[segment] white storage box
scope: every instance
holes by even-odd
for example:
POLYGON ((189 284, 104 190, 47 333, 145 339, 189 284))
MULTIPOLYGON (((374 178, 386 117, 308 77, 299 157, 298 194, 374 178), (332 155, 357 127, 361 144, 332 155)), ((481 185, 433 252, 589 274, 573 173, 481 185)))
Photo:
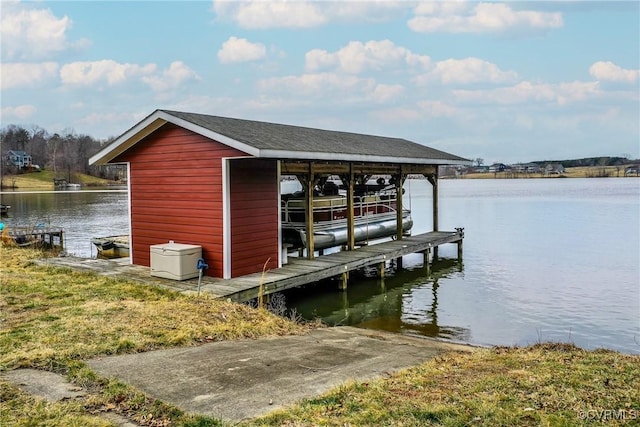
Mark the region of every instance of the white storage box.
POLYGON ((150 252, 151 276, 166 278, 176 280, 184 280, 198 277, 199 273, 197 266, 198 259, 202 257, 202 246, 176 243, 171 241, 168 243, 150 246, 150 252))

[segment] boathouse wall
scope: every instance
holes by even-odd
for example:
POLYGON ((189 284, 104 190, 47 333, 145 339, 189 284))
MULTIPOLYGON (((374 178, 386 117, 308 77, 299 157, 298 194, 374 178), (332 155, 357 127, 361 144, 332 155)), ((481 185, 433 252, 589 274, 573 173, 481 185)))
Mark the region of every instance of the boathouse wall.
POLYGON ((229 167, 230 230, 231 238, 231 278, 271 269, 278 268, 280 248, 279 203, 279 181, 277 165, 277 161, 260 159, 240 159, 230 160, 229 167))
POLYGON ((216 277, 224 277, 224 244, 223 240, 224 226, 223 203, 223 163, 225 158, 247 156, 245 153, 173 124, 166 124, 117 157, 114 162, 129 162, 130 166, 131 239, 132 263, 150 267, 150 245, 165 243, 171 240, 180 243, 201 245, 204 257, 209 267, 205 274, 216 277))

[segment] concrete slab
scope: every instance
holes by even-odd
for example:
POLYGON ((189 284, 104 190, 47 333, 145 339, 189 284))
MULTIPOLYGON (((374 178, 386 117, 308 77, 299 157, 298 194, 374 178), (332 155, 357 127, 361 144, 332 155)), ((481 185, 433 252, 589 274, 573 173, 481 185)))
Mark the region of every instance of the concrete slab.
POLYGON ((471 351, 471 347, 432 340, 348 327, 316 329, 307 335, 211 343, 196 347, 180 348, 89 360, 89 366, 103 376, 115 377, 138 388, 151 396, 175 405, 190 413, 209 415, 229 421, 237 421, 264 415, 278 408, 289 406, 302 399, 319 395, 338 385, 353 380, 365 380, 421 363, 443 351, 454 350, 471 351))
POLYGON ((2 377, 14 384, 23 391, 45 399, 46 400, 52 402, 83 397, 86 393, 80 388, 68 382, 64 376, 51 372, 32 369, 20 369, 2 373, 2 377))

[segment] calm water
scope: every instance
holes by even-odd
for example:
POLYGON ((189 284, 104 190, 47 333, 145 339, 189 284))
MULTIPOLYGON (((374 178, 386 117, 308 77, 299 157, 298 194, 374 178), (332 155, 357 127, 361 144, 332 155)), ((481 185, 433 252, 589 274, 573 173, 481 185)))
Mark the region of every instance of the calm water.
MULTIPOLYGON (((300 292, 289 292, 287 303, 308 318, 319 317, 332 324, 350 325, 471 342, 477 344, 524 345, 547 340, 570 341, 585 348, 605 347, 631 353, 640 353, 640 181, 635 179, 532 179, 524 180, 440 180, 440 230, 465 227, 463 264, 458 266, 456 245, 441 246, 431 277, 427 276, 421 255, 405 256, 402 270, 396 271, 396 265, 389 265, 384 284, 374 277, 374 271, 364 272, 370 276, 351 282, 346 293, 335 292, 334 284, 317 285, 317 295, 309 298, 300 292)), ((431 185, 425 181, 409 181, 409 189, 415 224, 413 233, 431 231, 431 185)))
POLYGON ((96 252, 89 240, 93 237, 128 234, 129 230, 128 211, 128 195, 126 190, 97 190, 95 191, 62 191, 17 193, 7 192, 2 192, 2 203, 11 206, 9 217, 1 218, 7 226, 33 226, 41 223, 50 225, 63 227, 65 234, 64 240, 66 252, 83 257, 95 257, 96 252))
MULTIPOLYGON (((457 263, 456 245, 443 245, 429 277, 426 273, 421 255, 404 256, 402 270, 394 263, 389 265, 384 283, 377 279, 373 270, 365 270, 350 282, 348 292, 338 292, 332 283, 317 284, 313 291, 286 293, 287 304, 308 318, 319 317, 330 323, 393 331, 489 345, 523 345, 547 340, 570 341, 585 348, 604 347, 640 355, 640 179, 603 179, 453 180, 440 180, 440 230, 465 227, 463 264, 457 263)), ((4 223, 26 225, 42 222, 65 227, 67 250, 79 256, 96 256, 89 241, 90 237, 128 233, 127 194, 123 192, 57 192, 32 194, 3 193, 1 202, 12 205, 11 216, 4 223)), ((431 186, 426 180, 408 181, 407 188, 415 223, 413 233, 431 231, 431 186)))

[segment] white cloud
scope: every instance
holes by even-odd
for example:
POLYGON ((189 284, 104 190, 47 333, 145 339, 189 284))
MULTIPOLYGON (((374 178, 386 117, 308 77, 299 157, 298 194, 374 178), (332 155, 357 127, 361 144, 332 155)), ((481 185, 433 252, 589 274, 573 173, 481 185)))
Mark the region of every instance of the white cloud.
POLYGON ((261 80, 258 85, 259 89, 263 91, 271 91, 292 93, 298 96, 313 96, 326 97, 327 93, 337 92, 343 95, 348 94, 369 94, 375 89, 376 85, 372 79, 363 79, 353 76, 347 76, 331 73, 319 73, 317 74, 304 74, 300 76, 288 76, 261 80))
POLYGON ((598 97, 602 95, 598 82, 581 82, 577 81, 573 82, 554 84, 535 84, 525 81, 512 86, 487 90, 454 90, 453 93, 458 101, 465 102, 487 104, 494 104, 511 105, 529 103, 554 103, 560 105, 565 105, 573 102, 585 100, 598 97))
POLYGON ((561 12, 542 12, 526 10, 513 10, 510 5, 502 3, 492 3, 448 2, 421 3, 414 10, 416 16, 408 21, 409 28, 414 31, 424 33, 444 32, 455 33, 494 33, 524 30, 528 31, 535 30, 541 31, 564 26, 561 12))
POLYGON ((123 83, 132 78, 151 75, 156 69, 156 64, 149 64, 142 66, 135 64, 121 63, 111 60, 101 60, 99 61, 70 63, 63 66, 60 71, 60 76, 63 83, 68 85, 89 86, 106 82, 109 86, 123 83))
POLYGON ((34 87, 46 81, 56 78, 58 70, 58 64, 54 62, 47 62, 43 63, 6 63, 0 64, 0 80, 2 90, 24 87, 34 87))
POLYGON ((435 80, 445 84, 463 84, 478 83, 482 82, 487 83, 498 83, 513 82, 518 78, 518 74, 513 71, 501 71, 497 65, 481 59, 472 57, 459 60, 457 59, 450 59, 438 62, 431 71, 417 78, 417 84, 425 84, 429 81, 435 80))
POLYGON ((73 48, 82 47, 88 43, 85 39, 72 43, 67 40, 67 33, 73 22, 66 16, 61 18, 55 17, 50 9, 33 9, 29 7, 25 7, 23 3, 3 1, 2 9, 2 16, 0 20, 0 36, 3 55, 6 59, 19 61, 30 60, 37 60, 51 57, 56 54, 73 48))
POLYGON ((31 117, 36 113, 37 109, 36 107, 32 105, 27 104, 14 107, 3 107, 1 110, 2 122, 7 121, 13 119, 25 120, 31 117))
POLYGON ((256 29, 279 28, 279 27, 290 28, 298 28, 313 27, 321 25, 326 22, 326 18, 319 9, 317 4, 313 4, 305 2, 264 1, 242 2, 229 2, 225 1, 221 2, 214 2, 214 8, 218 16, 229 16, 239 24, 241 28, 256 29))
POLYGON ((376 102, 381 103, 385 103, 398 98, 404 91, 404 87, 398 84, 394 85, 379 84, 376 85, 371 94, 371 98, 376 102))
POLYGON ((402 107, 392 108, 375 111, 371 114, 374 119, 389 123, 415 123, 434 118, 445 118, 455 117, 460 114, 459 110, 453 106, 443 101, 437 100, 424 100, 408 107, 404 106, 402 107))
POLYGON ((430 62, 429 56, 418 55, 403 47, 399 46, 388 40, 363 42, 357 41, 351 41, 344 47, 334 53, 330 53, 325 50, 315 49, 308 52, 305 57, 305 69, 312 72, 329 68, 338 68, 342 71, 353 74, 358 74, 364 71, 373 70, 381 70, 387 68, 400 68, 408 65, 413 66, 427 67, 430 62))
POLYGON ((142 81, 147 84, 156 92, 161 92, 173 89, 188 81, 201 79, 198 75, 181 61, 173 61, 168 69, 161 71, 163 72, 159 75, 142 76, 142 81))
POLYGON ((603 81, 621 82, 632 83, 638 80, 640 75, 640 70, 624 69, 617 65, 609 61, 600 61, 595 63, 588 69, 591 76, 598 80, 603 81))
POLYGON ((250 42, 244 38, 238 38, 233 36, 223 43, 223 44, 217 55, 221 63, 225 64, 230 63, 234 63, 254 61, 262 59, 266 57, 266 48, 263 44, 250 42))
POLYGON ((250 29, 291 28, 311 28, 321 26, 331 22, 379 22, 388 21, 398 13, 405 11, 408 7, 404 2, 383 1, 318 1, 298 0, 294 1, 278 0, 254 1, 219 1, 213 0, 213 8, 218 18, 228 18, 236 22, 241 28, 250 29))

